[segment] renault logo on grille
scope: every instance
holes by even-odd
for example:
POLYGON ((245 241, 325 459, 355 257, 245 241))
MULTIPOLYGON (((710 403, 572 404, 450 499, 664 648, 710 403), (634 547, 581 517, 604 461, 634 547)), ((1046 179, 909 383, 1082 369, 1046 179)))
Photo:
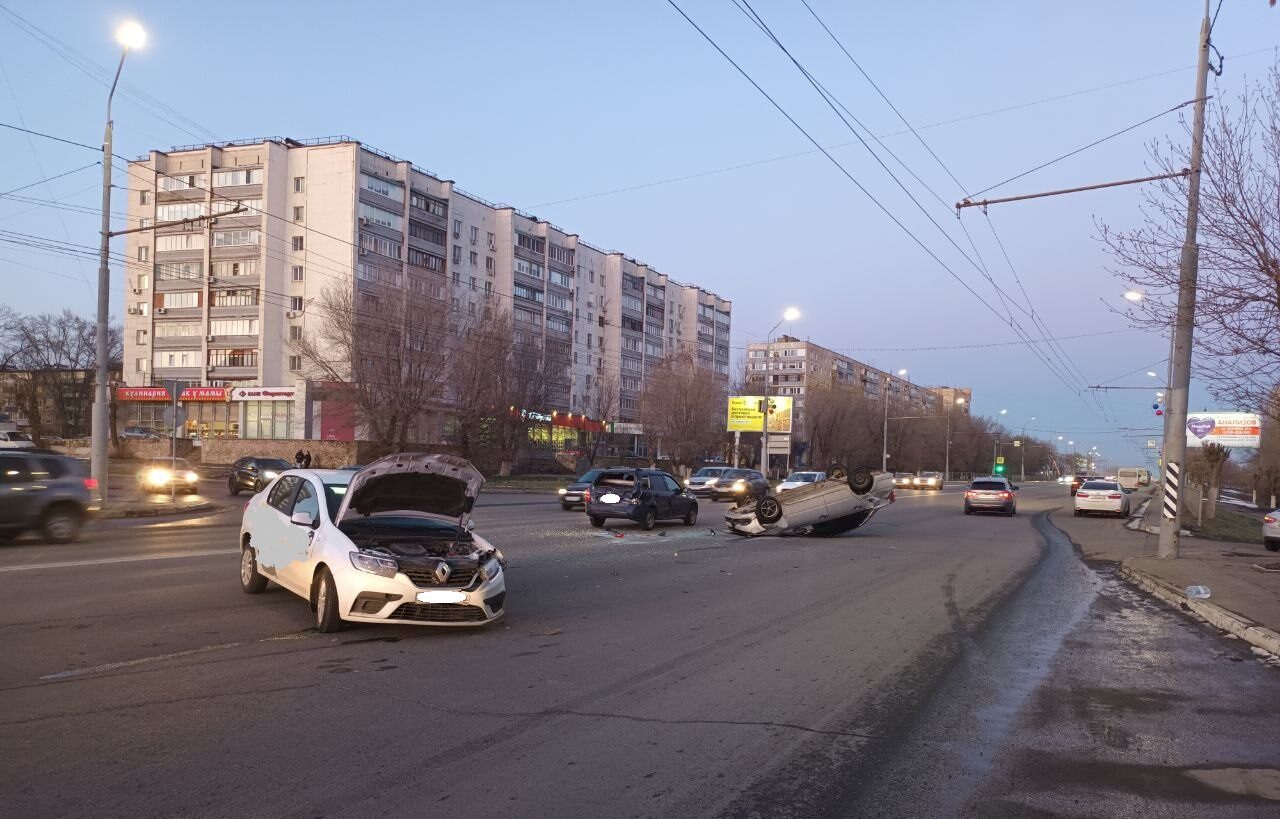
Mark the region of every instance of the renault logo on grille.
POLYGON ((452 573, 451 567, 446 562, 439 562, 433 572, 433 576, 438 584, 443 584, 447 582, 452 573))

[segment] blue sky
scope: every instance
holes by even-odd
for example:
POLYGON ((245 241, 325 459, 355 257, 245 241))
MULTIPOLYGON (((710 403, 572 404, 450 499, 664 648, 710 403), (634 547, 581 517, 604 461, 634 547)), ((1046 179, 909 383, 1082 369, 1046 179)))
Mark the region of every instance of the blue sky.
MULTIPOLYGON (((147 48, 129 57, 123 81, 174 111, 116 96, 116 152, 126 155, 215 139, 346 134, 428 168, 486 199, 508 203, 734 300, 734 345, 761 338, 790 304, 804 313, 789 331, 925 383, 973 386, 976 412, 992 415, 1007 407, 1009 426, 1073 439, 1120 461, 1134 461, 1146 439, 1160 437, 1147 392, 1119 391, 1081 400, 1023 345, 962 349, 963 345, 1016 343, 1017 337, 832 165, 663 0, 619 2, 377 2, 356 7, 334 2, 1 2, 101 70, 114 67, 113 26, 135 16, 151 33, 147 48)), ((809 1, 910 122, 967 190, 978 190, 1190 99, 1201 7, 1195 0, 858 4, 809 1)), ((1083 383, 1142 384, 1147 367, 1163 374, 1167 339, 1130 330, 1115 312, 1123 286, 1108 271, 1093 224, 1132 225, 1139 218, 1137 189, 1121 189, 992 208, 989 216, 1039 317, 1054 337, 1106 333, 1062 342, 1083 383)), ((0 120, 93 145, 101 141, 105 84, 48 49, 0 11, 0 120)), ((758 0, 752 5, 792 53, 947 204, 962 191, 903 126, 797 0, 758 0)), ((684 0, 679 4, 820 142, 829 147, 856 139, 787 60, 728 0, 684 0)), ((43 255, 0 241, 0 286, 16 309, 92 311, 95 262, 43 255)), ((82 207, 86 213, 0 199, 0 229, 95 246, 100 170, 88 168, 20 194, 82 207)), ((1150 139, 1183 133, 1174 114, 994 191, 1006 195, 1144 175, 1150 139)), ((1280 41, 1280 13, 1262 0, 1227 0, 1214 41, 1229 60, 1211 92, 1229 99, 1247 79, 1263 76, 1280 41)), ((856 144, 831 151, 858 181, 985 300, 999 305, 995 291, 906 196, 864 148, 856 144)), ((0 192, 94 162, 89 151, 0 128, 0 192)), ((962 219, 998 287, 1022 299, 983 215, 970 209, 962 219)), ((884 156, 926 211, 973 257, 955 213, 884 156)), ((1215 405, 1193 388, 1192 410, 1215 405)))

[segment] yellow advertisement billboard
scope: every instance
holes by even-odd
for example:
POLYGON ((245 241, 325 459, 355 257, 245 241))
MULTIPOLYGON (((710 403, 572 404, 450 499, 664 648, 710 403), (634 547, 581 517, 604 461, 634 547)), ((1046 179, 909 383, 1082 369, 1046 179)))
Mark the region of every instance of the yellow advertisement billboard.
MULTIPOLYGON (((730 396, 728 399, 727 430, 731 432, 762 432, 763 418, 760 407, 763 396, 730 396)), ((772 434, 788 434, 792 431, 793 399, 786 396, 775 396, 768 399, 771 411, 768 431, 772 434)))

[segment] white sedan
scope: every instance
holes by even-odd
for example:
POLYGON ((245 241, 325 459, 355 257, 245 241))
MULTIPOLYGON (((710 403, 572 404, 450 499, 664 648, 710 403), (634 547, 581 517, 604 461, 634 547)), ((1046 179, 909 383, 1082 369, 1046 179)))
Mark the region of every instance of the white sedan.
POLYGON ((1264 543, 1267 550, 1272 551, 1280 551, 1280 509, 1276 509, 1263 517, 1263 529, 1264 543))
POLYGON ((319 632, 340 630, 344 621, 477 627, 501 617, 505 610, 505 561, 500 551, 474 531, 469 516, 484 479, 471 463, 455 456, 406 453, 384 457, 356 471, 303 469, 285 471, 246 504, 242 519, 240 577, 243 591, 256 595, 272 581, 310 602, 319 632))
POLYGON ((1121 486, 1113 481, 1094 480, 1084 482, 1077 491, 1074 497, 1074 515, 1080 516, 1090 513, 1100 513, 1127 516, 1130 510, 1130 500, 1121 486))
POLYGON ((827 476, 826 472, 816 471, 800 471, 789 474, 786 479, 778 484, 776 491, 780 492, 803 487, 810 484, 826 480, 827 476))
POLYGON ((726 514, 725 519, 731 532, 748 536, 798 534, 831 537, 856 529, 866 524, 878 510, 895 502, 893 476, 888 473, 874 473, 864 468, 848 473, 836 466, 825 480, 783 493, 771 494, 735 507, 726 514))

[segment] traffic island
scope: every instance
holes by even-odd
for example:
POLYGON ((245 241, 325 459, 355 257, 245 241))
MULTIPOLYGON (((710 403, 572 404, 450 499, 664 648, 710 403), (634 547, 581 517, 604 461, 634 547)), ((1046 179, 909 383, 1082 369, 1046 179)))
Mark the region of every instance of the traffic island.
POLYGON ((226 507, 200 496, 188 497, 180 496, 172 501, 166 496, 149 496, 147 497, 134 497, 117 500, 109 500, 106 509, 99 515, 100 519, 143 518, 217 512, 226 507))
POLYGON ((1152 519, 1150 508, 1147 518, 1137 530, 1127 529, 1122 520, 1089 517, 1077 518, 1060 509, 1052 514, 1051 521, 1072 539, 1086 563, 1115 566, 1122 577, 1144 591, 1180 609, 1194 613, 1211 624, 1272 654, 1280 655, 1280 570, 1277 554, 1265 551, 1261 544, 1204 540, 1183 536, 1178 559, 1158 558, 1158 519, 1152 519), (1209 588, 1208 599, 1189 598, 1186 588, 1200 585, 1209 588))

